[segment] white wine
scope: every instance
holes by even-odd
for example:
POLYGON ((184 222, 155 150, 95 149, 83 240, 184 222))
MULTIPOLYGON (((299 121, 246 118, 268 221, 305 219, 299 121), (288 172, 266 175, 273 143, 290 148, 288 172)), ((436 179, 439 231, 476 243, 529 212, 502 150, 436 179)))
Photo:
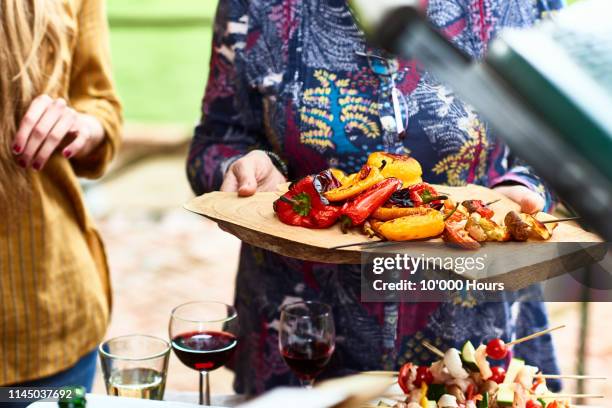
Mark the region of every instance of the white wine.
POLYGON ((120 370, 111 374, 107 385, 108 394, 114 396, 155 400, 162 400, 165 386, 165 379, 161 372, 148 368, 134 368, 130 369, 120 370))

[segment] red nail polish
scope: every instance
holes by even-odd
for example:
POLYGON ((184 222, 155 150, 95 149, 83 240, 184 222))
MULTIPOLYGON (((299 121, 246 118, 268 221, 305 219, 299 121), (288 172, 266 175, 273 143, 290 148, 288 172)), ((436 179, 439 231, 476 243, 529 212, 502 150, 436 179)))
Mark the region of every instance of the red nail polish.
POLYGON ((72 152, 69 150, 64 150, 63 154, 65 158, 70 158, 72 156, 72 152))
POLYGON ((20 153, 21 151, 21 146, 20 146, 16 144, 14 146, 13 144, 13 149, 14 153, 20 153))
POLYGON ((21 159, 19 159, 17 163, 23 168, 26 168, 26 164, 25 160, 21 159))
POLYGON ((41 164, 40 162, 36 162, 33 164, 33 168, 38 171, 39 170, 41 169, 41 164))

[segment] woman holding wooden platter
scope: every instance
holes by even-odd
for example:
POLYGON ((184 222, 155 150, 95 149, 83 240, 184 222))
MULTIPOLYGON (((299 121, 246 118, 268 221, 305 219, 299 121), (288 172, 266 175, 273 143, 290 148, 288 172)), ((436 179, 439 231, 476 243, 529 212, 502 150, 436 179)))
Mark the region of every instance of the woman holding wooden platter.
MULTIPOLYGON (((521 205, 523 212, 532 213, 550 208, 552 198, 538 177, 500 142, 476 112, 423 68, 418 60, 398 60, 367 44, 345 0, 221 0, 216 19, 210 76, 202 107, 202 119, 195 133, 188 160, 188 177, 196 194, 220 189, 248 197, 258 191, 276 191, 278 184, 333 167, 354 174, 374 151, 412 155, 423 166, 423 179, 435 184, 460 185, 472 183, 494 188, 521 205)), ((297 300, 316 300, 332 305, 337 334, 336 350, 322 377, 368 370, 397 370, 403 363, 430 364, 436 357, 421 344, 425 340, 444 350, 460 346, 469 340, 478 345, 498 337, 507 341, 547 328, 548 321, 544 305, 536 301, 485 303, 361 303, 360 267, 354 266, 311 263, 281 256, 243 243, 237 282, 235 303, 241 319, 240 342, 233 368, 236 372, 235 388, 238 393, 257 394, 278 385, 297 383, 278 352, 278 322, 280 305, 297 300)), ((503 27, 529 27, 544 13, 560 7, 560 1, 432 0, 425 2, 429 19, 458 47, 475 59, 483 56, 490 40, 503 27)), ((559 372, 550 334, 515 346, 514 355, 550 374, 559 372)), ((551 390, 559 389, 559 383, 548 382, 551 390)))

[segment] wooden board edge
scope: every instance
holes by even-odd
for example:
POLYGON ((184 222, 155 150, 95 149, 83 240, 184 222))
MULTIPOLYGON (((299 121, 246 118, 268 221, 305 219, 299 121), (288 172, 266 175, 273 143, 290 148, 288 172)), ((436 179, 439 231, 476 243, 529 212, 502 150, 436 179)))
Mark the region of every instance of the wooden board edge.
POLYGON ((585 266, 591 265, 600 261, 604 258, 608 250, 606 243, 594 243, 595 245, 585 248, 579 248, 560 257, 520 268, 499 277, 486 277, 477 280, 481 282, 498 282, 503 281, 507 290, 513 291, 523 289, 531 285, 545 281, 571 272, 585 266), (534 280, 534 270, 542 271, 547 269, 548 273, 544 278, 541 274, 534 280))

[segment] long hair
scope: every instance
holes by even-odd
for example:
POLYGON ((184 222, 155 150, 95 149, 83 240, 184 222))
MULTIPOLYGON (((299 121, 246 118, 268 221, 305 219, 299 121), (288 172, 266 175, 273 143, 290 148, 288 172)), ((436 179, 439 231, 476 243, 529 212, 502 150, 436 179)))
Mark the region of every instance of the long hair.
POLYGON ((67 41, 62 13, 62 0, 0 0, 0 205, 8 204, 18 196, 31 191, 27 172, 16 165, 12 152, 12 144, 20 122, 34 98, 43 93, 52 94, 63 74, 62 51, 66 45, 67 41))

